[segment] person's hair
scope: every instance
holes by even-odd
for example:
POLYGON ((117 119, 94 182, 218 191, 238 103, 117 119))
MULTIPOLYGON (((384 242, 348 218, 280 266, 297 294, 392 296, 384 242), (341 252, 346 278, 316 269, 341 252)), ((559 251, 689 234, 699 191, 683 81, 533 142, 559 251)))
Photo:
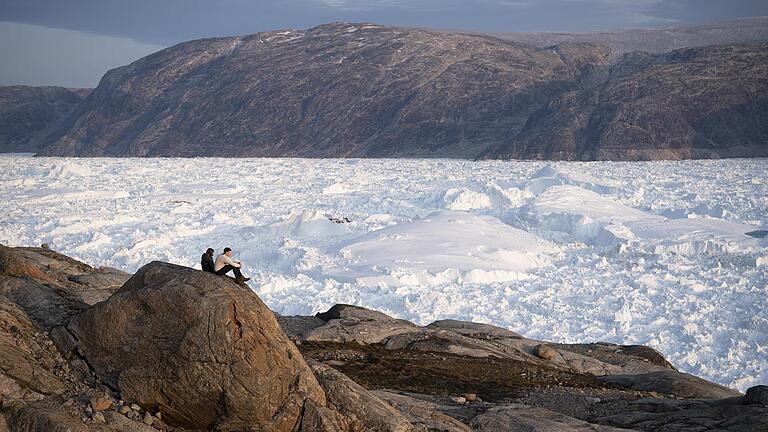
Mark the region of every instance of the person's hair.
POLYGON ((206 251, 207 254, 212 254, 214 253, 214 249, 212 248, 208 248, 206 251))
POLYGON ((228 247, 225 247, 223 251, 223 253, 227 253, 228 252, 232 250, 228 247))

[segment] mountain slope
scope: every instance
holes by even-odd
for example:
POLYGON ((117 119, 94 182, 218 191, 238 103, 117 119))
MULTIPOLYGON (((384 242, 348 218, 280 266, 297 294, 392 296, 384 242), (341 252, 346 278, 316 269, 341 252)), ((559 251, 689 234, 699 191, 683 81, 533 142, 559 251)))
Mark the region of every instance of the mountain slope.
POLYGON ((636 53, 628 54, 611 69, 609 78, 602 84, 590 90, 566 93, 532 115, 525 127, 513 140, 488 152, 490 158, 558 159, 575 160, 644 160, 768 155, 768 44, 758 44, 687 49, 659 55, 636 53))
POLYGON ((107 73, 99 85, 56 132, 48 136, 41 154, 59 156, 212 156, 539 158, 551 159, 639 159, 768 155, 766 44, 727 45, 678 50, 663 54, 629 53, 612 62, 616 55, 608 46, 588 43, 569 43, 541 48, 493 37, 454 32, 336 23, 301 31, 268 32, 248 36, 198 40, 179 44, 107 73))
POLYGON ((488 147, 506 142, 523 126, 529 115, 557 95, 575 88, 585 74, 607 65, 607 48, 582 44, 542 50, 489 37, 367 25, 330 24, 305 31, 272 32, 243 37, 198 40, 171 47, 122 68, 110 71, 44 153, 49 155, 110 156, 299 156, 322 157, 345 156, 435 156, 474 157, 488 147))
POLYGON ((33 152, 37 151, 40 141, 49 133, 56 129, 60 124, 84 98, 88 91, 80 89, 74 90, 58 87, 0 86, 0 152, 33 152))

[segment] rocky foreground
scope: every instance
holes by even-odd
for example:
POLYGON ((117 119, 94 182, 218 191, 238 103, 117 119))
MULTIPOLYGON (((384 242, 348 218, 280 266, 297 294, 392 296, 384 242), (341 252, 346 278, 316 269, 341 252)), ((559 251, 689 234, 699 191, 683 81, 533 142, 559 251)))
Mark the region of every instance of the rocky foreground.
POLYGON ((565 345, 532 340, 508 330, 484 324, 446 320, 423 327, 355 306, 338 305, 314 317, 275 316, 254 293, 226 278, 171 264, 152 262, 132 276, 114 269, 92 267, 45 248, 0 248, 0 431, 152 431, 156 430, 349 431, 763 431, 768 430, 768 386, 756 386, 744 394, 678 371, 652 348, 601 343, 565 345))

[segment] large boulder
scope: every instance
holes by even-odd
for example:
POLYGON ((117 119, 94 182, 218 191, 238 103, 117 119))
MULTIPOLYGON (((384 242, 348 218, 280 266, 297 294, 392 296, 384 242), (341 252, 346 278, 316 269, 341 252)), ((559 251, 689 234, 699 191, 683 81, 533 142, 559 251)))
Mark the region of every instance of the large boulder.
POLYGON ((310 402, 315 406, 324 407, 326 403, 324 392, 300 354, 280 329, 274 315, 255 294, 226 278, 167 263, 153 262, 143 267, 108 300, 94 306, 74 318, 66 328, 77 341, 77 350, 87 361, 101 381, 120 391, 124 400, 135 403, 152 412, 160 411, 165 422, 172 426, 196 429, 293 431, 300 424, 303 407, 310 402))

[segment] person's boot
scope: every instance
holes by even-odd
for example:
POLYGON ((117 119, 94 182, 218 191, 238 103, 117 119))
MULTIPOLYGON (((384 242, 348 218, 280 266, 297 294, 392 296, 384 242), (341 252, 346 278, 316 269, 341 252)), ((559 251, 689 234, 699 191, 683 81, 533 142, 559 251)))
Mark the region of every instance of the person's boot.
POLYGON ((250 280, 250 278, 246 278, 242 276, 240 276, 236 278, 236 283, 237 283, 244 286, 247 285, 244 283, 250 280))

